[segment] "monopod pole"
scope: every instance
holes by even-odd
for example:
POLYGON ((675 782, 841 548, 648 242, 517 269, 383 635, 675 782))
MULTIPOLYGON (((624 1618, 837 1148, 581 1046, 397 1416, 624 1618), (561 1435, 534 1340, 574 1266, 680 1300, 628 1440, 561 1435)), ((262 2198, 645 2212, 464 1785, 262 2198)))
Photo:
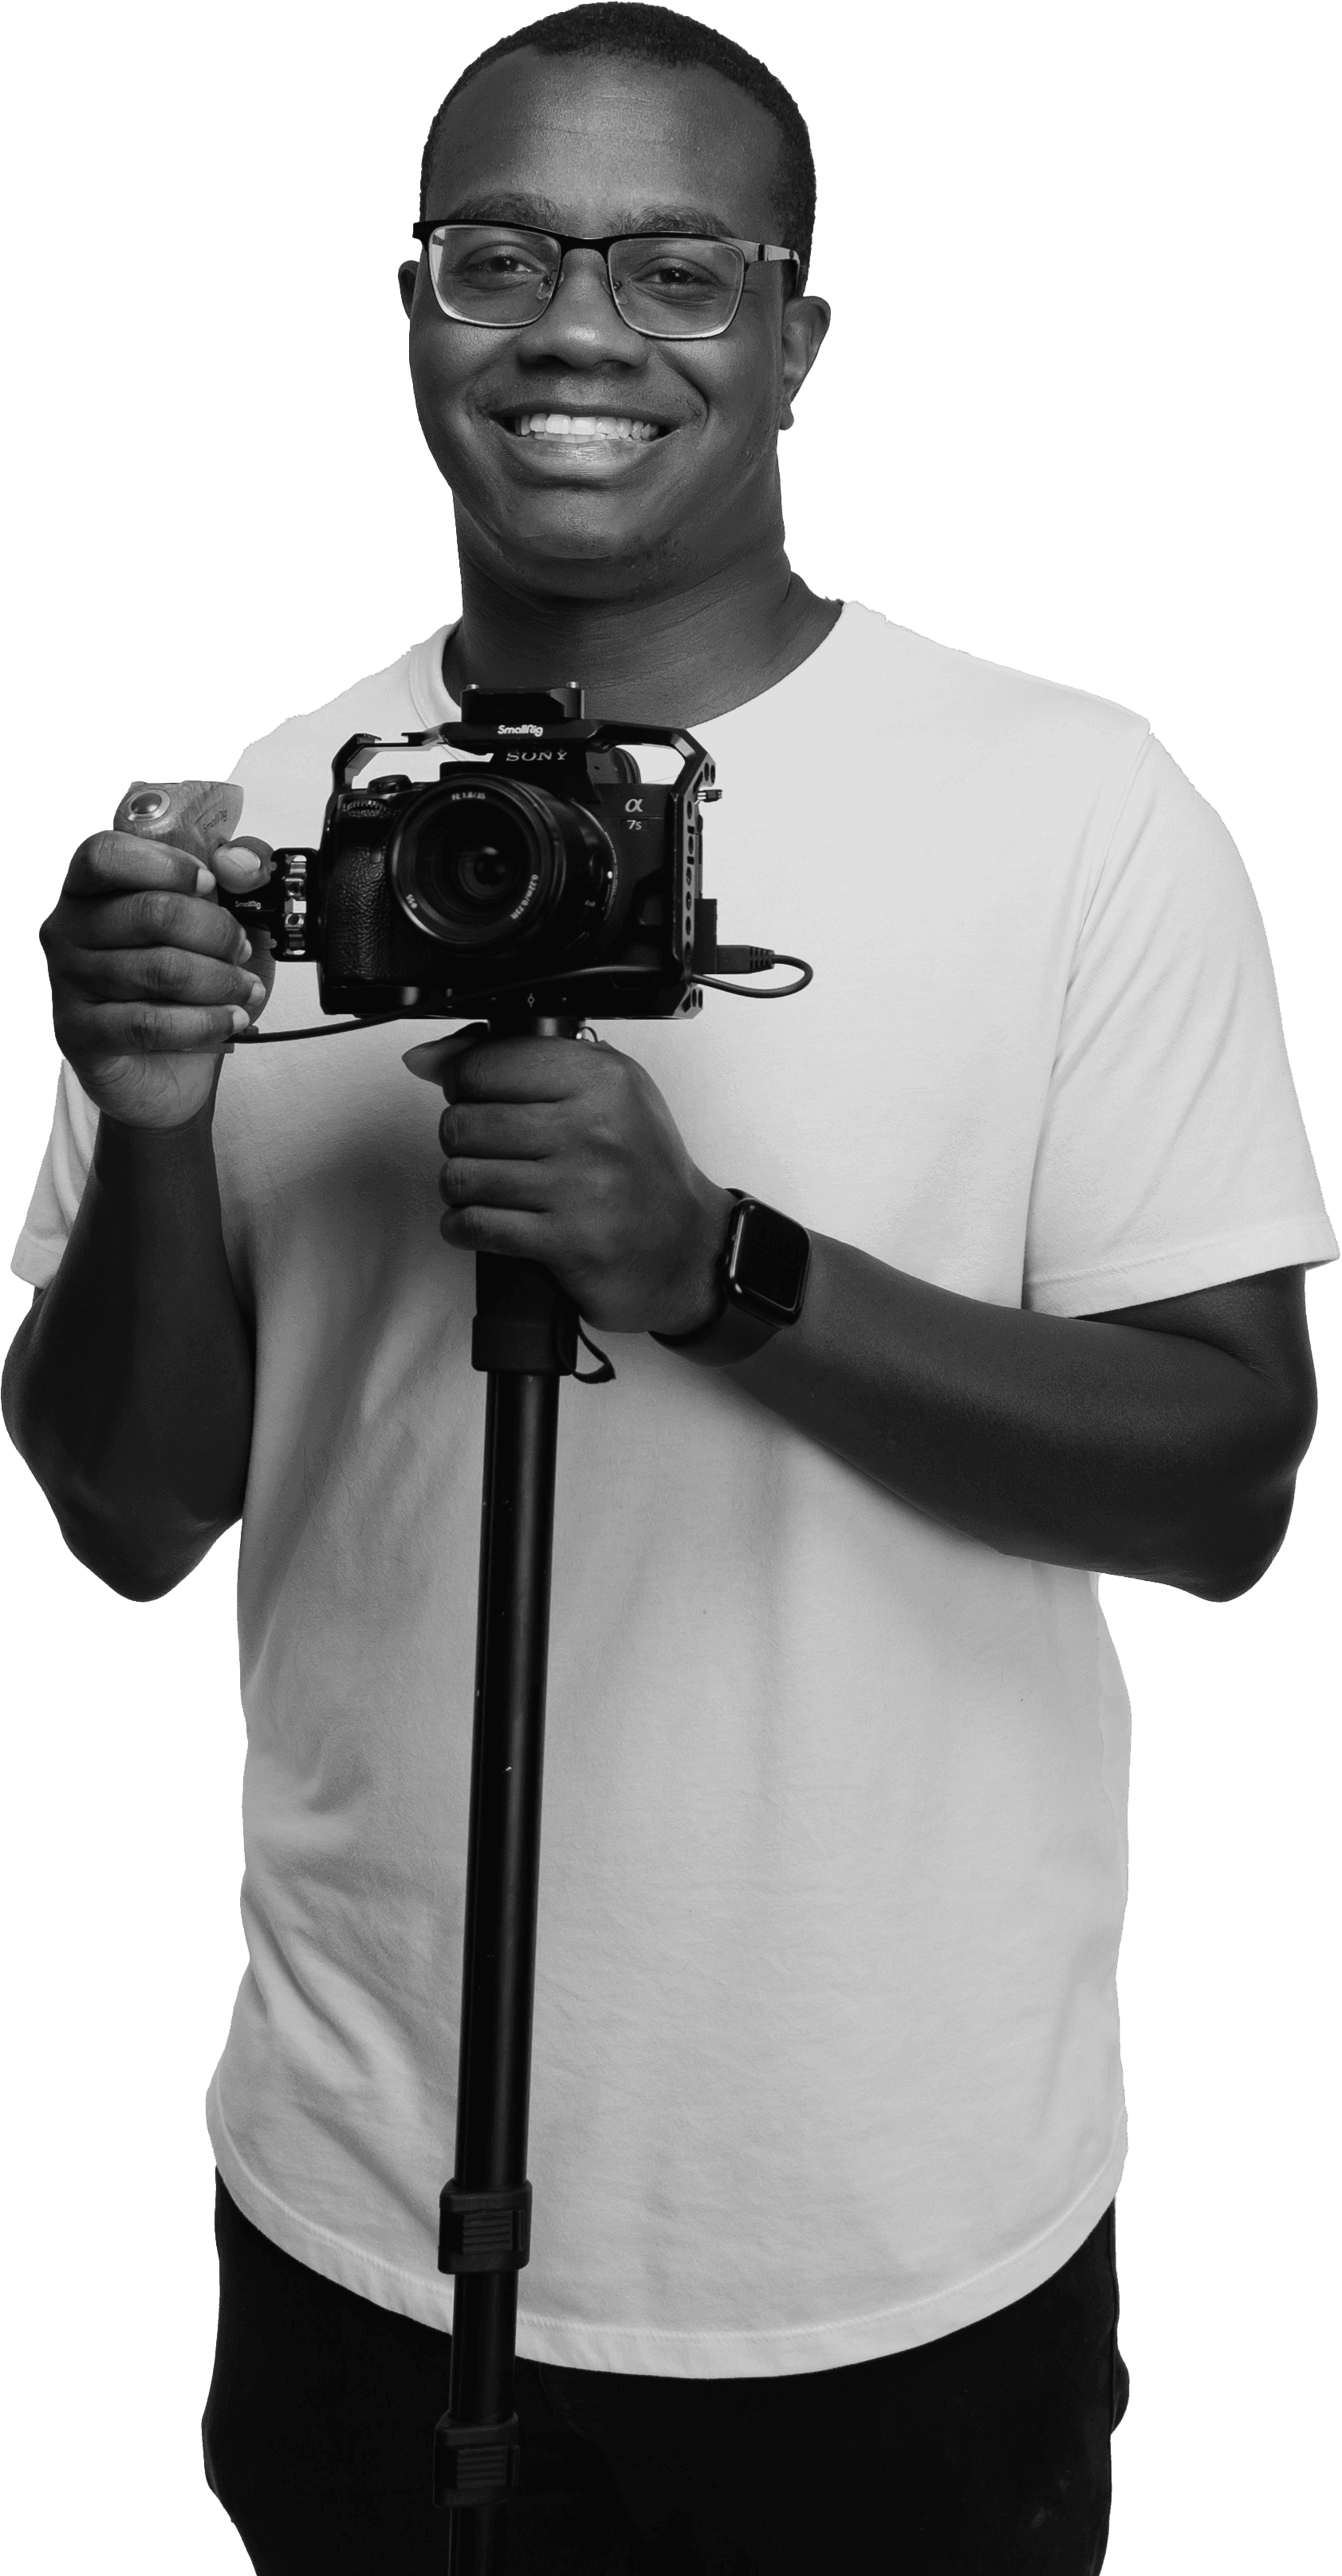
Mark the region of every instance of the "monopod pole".
MULTIPOLYGON (((548 1271, 532 1262, 479 1254, 472 1358, 487 1377, 479 1599, 454 2171, 440 2198, 439 2267, 455 2278, 448 2409, 434 2431, 434 2498, 451 2511, 447 2529, 447 2576, 500 2576, 505 2564, 505 2497, 520 2481, 520 2433, 513 2403, 518 2270, 529 2258, 531 2189, 526 2173, 552 1534, 559 1380, 575 1368, 577 1311, 548 1271)), ((530 1033, 572 1035, 576 1023, 532 1020, 530 1033)))

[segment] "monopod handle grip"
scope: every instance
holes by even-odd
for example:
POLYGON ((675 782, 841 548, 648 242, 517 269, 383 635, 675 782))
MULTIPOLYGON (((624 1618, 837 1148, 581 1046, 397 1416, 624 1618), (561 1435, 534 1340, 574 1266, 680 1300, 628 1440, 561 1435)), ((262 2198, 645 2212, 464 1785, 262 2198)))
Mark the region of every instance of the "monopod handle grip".
MULTIPOLYGON (((560 1376, 573 1373, 576 1367, 578 1310, 550 1272, 537 1262, 480 1252, 476 1257, 477 1308, 472 1335, 472 1366, 479 1371, 560 1376)), ((492 1035, 576 1036, 580 1024, 576 1019, 532 1016, 490 1023, 492 1035)))
POLYGON ((477 1306, 472 1335, 472 1366, 481 1371, 561 1376, 574 1373, 577 1354, 577 1308, 546 1267, 532 1261, 483 1252, 476 1255, 477 1306))

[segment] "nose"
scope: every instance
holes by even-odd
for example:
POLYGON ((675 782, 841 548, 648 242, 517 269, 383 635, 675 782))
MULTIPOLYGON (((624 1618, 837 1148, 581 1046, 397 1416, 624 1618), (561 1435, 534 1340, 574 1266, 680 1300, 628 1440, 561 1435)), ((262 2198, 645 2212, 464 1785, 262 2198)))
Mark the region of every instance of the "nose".
POLYGON ((619 316, 611 294, 605 260, 598 251, 574 250, 565 255, 553 297, 545 312, 519 336, 519 353, 525 360, 557 359, 570 366, 595 367, 608 362, 636 365, 646 363, 648 342, 619 316))

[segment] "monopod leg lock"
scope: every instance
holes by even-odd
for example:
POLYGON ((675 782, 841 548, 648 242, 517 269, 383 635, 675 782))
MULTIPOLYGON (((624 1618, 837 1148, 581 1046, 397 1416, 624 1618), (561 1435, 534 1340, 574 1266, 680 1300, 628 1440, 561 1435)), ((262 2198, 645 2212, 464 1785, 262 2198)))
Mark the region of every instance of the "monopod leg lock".
MULTIPOLYGON (((497 2189, 464 2190, 453 2177, 440 2193, 439 2270, 450 2274, 516 2271, 529 2261, 532 2202, 531 2183, 497 2189)), ((496 2502, 519 2485, 521 2472, 520 2427, 515 2414, 495 2424, 456 2421, 448 2413, 435 2426, 433 2488, 435 2505, 443 2509, 496 2502)))
POLYGON ((532 2201, 531 2182, 499 2189, 463 2189, 453 2177, 440 2193, 439 2270, 448 2274, 496 2272, 521 2269, 529 2260, 532 2201))
POLYGON ((439 2509, 480 2507, 503 2501, 508 2492, 521 2486, 520 2421, 515 2413, 500 2423, 486 2425, 454 2422, 446 2415, 437 2422, 434 2438, 433 2501, 439 2509))

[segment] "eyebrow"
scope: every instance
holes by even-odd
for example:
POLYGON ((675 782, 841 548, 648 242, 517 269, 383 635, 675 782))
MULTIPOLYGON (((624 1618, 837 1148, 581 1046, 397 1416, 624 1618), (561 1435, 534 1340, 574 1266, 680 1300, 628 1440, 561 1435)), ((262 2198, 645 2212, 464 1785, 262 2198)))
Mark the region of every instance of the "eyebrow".
MULTIPOLYGON (((548 198, 526 194, 492 193, 465 198, 436 221, 469 223, 496 222, 563 234, 568 229, 558 204, 548 198)), ((623 214, 614 229, 621 233, 647 234, 678 232, 710 237, 734 238, 726 221, 718 214, 698 205, 654 205, 623 214)))

